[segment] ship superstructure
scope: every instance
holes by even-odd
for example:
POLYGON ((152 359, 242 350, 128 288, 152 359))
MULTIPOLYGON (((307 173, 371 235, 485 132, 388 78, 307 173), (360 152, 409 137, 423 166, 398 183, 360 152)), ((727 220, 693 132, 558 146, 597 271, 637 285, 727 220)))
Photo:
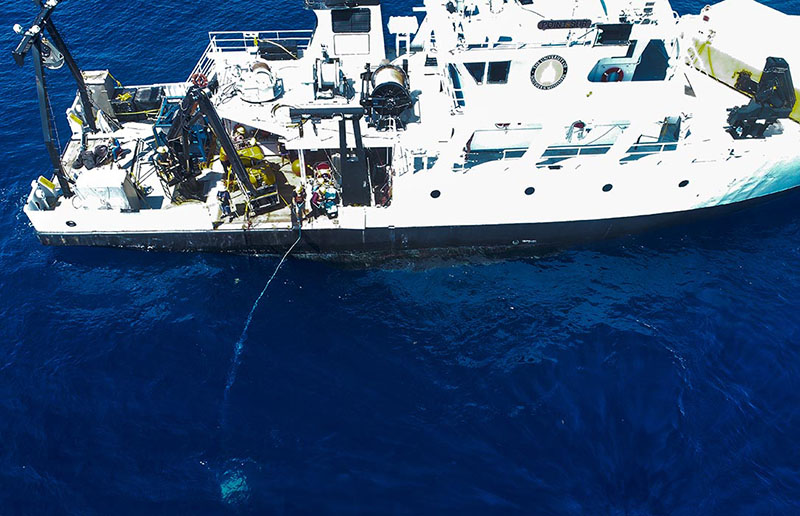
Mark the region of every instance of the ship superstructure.
MULTIPOLYGON (((299 254, 321 255, 469 247, 554 247, 614 236, 746 204, 800 186, 800 126, 790 65, 799 61, 795 50, 782 45, 773 28, 800 28, 798 20, 748 0, 726 0, 694 16, 677 17, 666 0, 513 0, 427 1, 408 16, 384 20, 378 0, 305 0, 318 19, 315 30, 211 32, 209 46, 185 81, 123 88, 108 71, 79 71, 50 19, 59 1, 48 0, 30 30, 18 29, 24 40, 16 52, 19 62, 32 53, 38 75, 67 61, 80 89, 67 114, 73 136, 60 156, 48 143, 54 171, 35 180, 25 210, 42 242, 55 245, 97 245, 179 250, 250 250, 280 253, 300 235, 299 254), (743 34, 735 26, 735 16, 748 16, 761 33, 743 34)), ((45 116, 46 90, 39 90, 45 116)))

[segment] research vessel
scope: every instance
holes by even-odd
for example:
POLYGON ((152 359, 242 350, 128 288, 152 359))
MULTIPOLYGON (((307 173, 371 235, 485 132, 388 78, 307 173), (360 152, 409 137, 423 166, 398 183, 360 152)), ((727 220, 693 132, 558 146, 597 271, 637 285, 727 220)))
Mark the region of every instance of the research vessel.
POLYGON ((50 245, 123 247, 183 251, 250 251, 281 254, 295 242, 298 255, 331 257, 451 249, 543 249, 608 238, 742 208, 800 186, 800 116, 790 67, 800 62, 798 47, 783 38, 800 30, 798 19, 750 0, 724 0, 693 15, 677 16, 667 0, 427 0, 405 16, 383 17, 379 0, 304 0, 316 16, 316 28, 213 33, 195 68, 173 83, 124 86, 107 70, 82 71, 56 28, 53 14, 61 1, 45 0, 32 25, 14 27, 22 39, 13 54, 19 64, 34 63, 46 147, 53 169, 34 180, 24 210, 42 243, 50 245), (57 141, 44 75, 64 66, 73 74, 78 91, 66 114, 72 133, 68 142, 57 141))

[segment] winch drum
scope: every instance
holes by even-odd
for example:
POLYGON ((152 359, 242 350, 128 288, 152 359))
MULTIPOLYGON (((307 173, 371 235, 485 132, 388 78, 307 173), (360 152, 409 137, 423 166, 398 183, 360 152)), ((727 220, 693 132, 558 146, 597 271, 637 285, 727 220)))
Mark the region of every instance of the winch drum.
POLYGON ((399 116, 412 102, 408 84, 408 79, 406 73, 399 67, 392 65, 385 65, 380 67, 373 73, 371 79, 372 87, 371 97, 374 99, 382 99, 383 101, 374 103, 373 108, 378 114, 386 116, 399 116))

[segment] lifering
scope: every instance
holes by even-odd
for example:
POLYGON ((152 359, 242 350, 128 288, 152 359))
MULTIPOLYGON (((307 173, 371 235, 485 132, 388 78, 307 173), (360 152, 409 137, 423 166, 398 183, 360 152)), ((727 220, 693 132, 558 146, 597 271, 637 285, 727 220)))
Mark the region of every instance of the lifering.
POLYGON ((204 88, 208 86, 209 82, 207 77, 202 73, 196 73, 191 76, 191 82, 199 88, 204 88))
POLYGON ((601 80, 603 82, 619 82, 623 81, 624 77, 624 71, 617 67, 611 67, 606 70, 602 75, 601 80), (611 81, 612 76, 616 77, 611 81))

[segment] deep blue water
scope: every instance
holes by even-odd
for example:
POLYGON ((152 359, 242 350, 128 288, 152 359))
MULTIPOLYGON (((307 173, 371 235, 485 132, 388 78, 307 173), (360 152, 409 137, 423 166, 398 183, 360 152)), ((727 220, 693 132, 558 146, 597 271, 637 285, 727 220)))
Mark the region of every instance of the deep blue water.
MULTIPOLYGON (((256 311, 229 394, 225 395, 240 334, 252 305, 276 265, 276 259, 225 255, 151 253, 90 249, 51 249, 39 245, 21 210, 31 179, 48 167, 39 132, 31 68, 17 69, 7 53, 0 67, 2 178, 0 185, 0 514, 587 514, 676 515, 797 514, 800 510, 800 219, 797 196, 733 217, 526 260, 400 263, 378 269, 357 269, 289 260, 256 311)), ((74 0, 61 6, 55 18, 84 69, 108 67, 125 83, 184 79, 206 44, 206 30, 308 26, 313 22, 296 1, 254 2, 244 0, 176 2, 74 0)), ((50 74, 57 111, 62 112, 74 91, 66 71, 50 74)), ((5 26, 33 19, 30 1, 13 0, 6 5, 5 26)), ((10 51, 16 39, 8 29, 0 34, 0 48, 10 51)), ((792 14, 800 14, 800 2, 771 2, 792 14)), ((676 9, 697 12, 703 2, 683 1, 676 9)), ((409 6, 400 1, 387 8, 400 14, 409 6)))

